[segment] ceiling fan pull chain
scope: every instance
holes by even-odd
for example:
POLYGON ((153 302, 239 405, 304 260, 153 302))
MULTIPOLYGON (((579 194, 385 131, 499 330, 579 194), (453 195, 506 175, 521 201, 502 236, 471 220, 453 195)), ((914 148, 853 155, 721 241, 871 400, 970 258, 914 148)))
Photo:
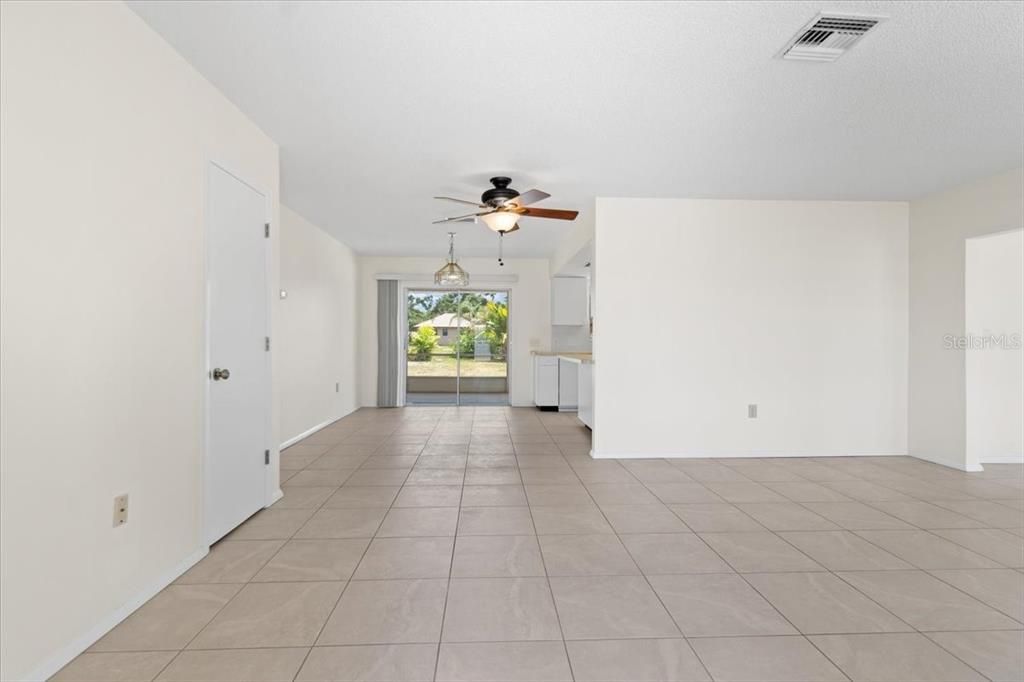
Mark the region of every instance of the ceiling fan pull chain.
POLYGON ((500 230, 498 233, 499 238, 498 259, 499 266, 504 267, 503 256, 503 239, 505 232, 500 230))

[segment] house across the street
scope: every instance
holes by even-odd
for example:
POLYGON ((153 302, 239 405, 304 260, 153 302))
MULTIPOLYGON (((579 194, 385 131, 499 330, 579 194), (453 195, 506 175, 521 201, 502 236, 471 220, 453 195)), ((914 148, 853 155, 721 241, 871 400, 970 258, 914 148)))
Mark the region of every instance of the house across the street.
POLYGON ((426 320, 414 326, 415 330, 425 326, 432 326, 438 335, 438 343, 441 345, 451 345, 457 340, 460 330, 475 327, 473 323, 465 318, 453 313, 443 313, 429 320, 426 320))

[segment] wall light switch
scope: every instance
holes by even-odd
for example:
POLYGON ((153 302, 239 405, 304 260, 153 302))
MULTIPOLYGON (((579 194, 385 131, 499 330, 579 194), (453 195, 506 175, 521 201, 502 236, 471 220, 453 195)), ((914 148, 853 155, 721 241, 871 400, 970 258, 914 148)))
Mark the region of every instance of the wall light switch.
POLYGON ((748 404, 748 418, 757 418, 758 414, 758 408, 757 404, 748 404))
POLYGON ((126 524, 128 519, 128 508, 129 498, 127 494, 114 497, 113 520, 113 527, 117 527, 126 524))

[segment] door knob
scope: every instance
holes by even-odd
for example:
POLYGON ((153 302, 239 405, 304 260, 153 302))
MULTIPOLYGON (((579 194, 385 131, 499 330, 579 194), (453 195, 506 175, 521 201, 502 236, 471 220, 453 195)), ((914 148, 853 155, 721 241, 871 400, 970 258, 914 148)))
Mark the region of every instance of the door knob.
POLYGON ((212 377, 214 381, 223 380, 228 380, 230 376, 230 371, 227 369, 215 368, 212 372, 212 377))

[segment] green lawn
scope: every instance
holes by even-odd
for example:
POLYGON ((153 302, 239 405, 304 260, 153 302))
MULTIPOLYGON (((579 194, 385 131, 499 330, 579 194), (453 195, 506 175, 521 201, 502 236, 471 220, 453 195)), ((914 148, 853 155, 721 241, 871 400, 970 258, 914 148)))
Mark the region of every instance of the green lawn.
MULTIPOLYGON (((456 359, 453 353, 446 349, 439 353, 435 352, 430 361, 420 361, 409 358, 408 363, 408 376, 415 377, 456 377, 456 359)), ((461 363, 461 376, 466 377, 507 377, 507 364, 503 361, 462 358, 461 363)))

